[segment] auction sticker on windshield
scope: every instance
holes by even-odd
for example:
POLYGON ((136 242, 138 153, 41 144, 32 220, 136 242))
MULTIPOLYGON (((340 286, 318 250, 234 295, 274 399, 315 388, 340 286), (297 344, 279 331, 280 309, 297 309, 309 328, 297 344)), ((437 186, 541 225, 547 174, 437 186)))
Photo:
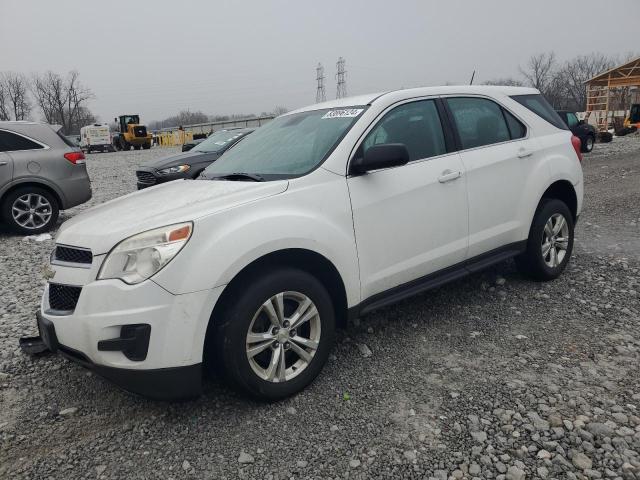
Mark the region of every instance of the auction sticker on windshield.
POLYGON ((321 119, 339 118, 343 118, 356 117, 365 109, 340 109, 338 110, 332 110, 326 113, 321 119))

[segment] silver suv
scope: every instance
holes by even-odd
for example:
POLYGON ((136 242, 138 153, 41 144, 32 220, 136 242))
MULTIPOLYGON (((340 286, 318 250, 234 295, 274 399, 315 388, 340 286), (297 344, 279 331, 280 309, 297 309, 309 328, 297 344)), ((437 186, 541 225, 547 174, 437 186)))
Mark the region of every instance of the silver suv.
POLYGON ((55 225, 60 210, 68 209, 85 202, 91 198, 90 180, 86 170, 85 158, 81 150, 61 134, 60 127, 42 123, 18 121, 20 122, 0 122, 0 218, 14 230, 20 233, 34 234, 44 232, 55 225))

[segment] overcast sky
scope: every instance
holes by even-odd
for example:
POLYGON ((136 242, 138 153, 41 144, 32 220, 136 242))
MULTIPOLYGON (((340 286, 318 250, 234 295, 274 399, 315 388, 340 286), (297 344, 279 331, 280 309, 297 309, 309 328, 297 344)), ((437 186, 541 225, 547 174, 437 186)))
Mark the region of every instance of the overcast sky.
POLYGON ((348 95, 413 86, 468 82, 474 68, 478 82, 517 74, 518 66, 533 54, 553 49, 561 60, 594 51, 622 56, 636 47, 640 7, 639 0, 616 0, 609 9, 603 0, 437 0, 429 1, 379 0, 355 1, 315 0, 166 1, 122 0, 0 0, 0 71, 35 72, 52 70, 63 74, 74 68, 80 72, 82 82, 96 94, 89 107, 105 122, 122 113, 140 113, 146 122, 171 115, 182 109, 201 110, 207 114, 258 113, 283 105, 291 109, 315 102, 315 67, 319 61, 325 66, 327 99, 335 98, 335 62, 340 55, 346 59, 348 95))

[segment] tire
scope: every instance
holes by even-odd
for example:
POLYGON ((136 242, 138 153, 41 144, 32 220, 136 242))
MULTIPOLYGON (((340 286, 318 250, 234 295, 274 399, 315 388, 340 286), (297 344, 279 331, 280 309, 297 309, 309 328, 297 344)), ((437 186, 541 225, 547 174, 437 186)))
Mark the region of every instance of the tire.
POLYGON ((574 241, 574 223, 572 214, 565 203, 557 199, 549 199, 543 198, 535 214, 530 230, 525 252, 516 257, 516 265, 521 272, 535 280, 542 281, 547 281, 555 279, 563 272, 570 259, 574 241), (544 256, 543 249, 545 245, 549 245, 548 253, 544 256), (564 239, 561 243, 558 239, 564 239), (550 221, 549 228, 546 227, 550 221))
POLYGON ((582 145, 582 152, 585 153, 589 153, 593 150, 595 142, 595 137, 592 135, 588 135, 585 139, 582 145))
POLYGON ((151 148, 151 144, 144 144, 143 147, 143 149, 147 150, 151 148))
POLYGON ((4 199, 1 206, 2 217, 5 223, 15 232, 28 235, 41 233, 50 230, 56 223, 59 213, 59 207, 57 199, 48 191, 37 187, 23 187, 10 192, 4 199), (16 212, 20 210, 26 211, 21 215, 16 212), (29 213, 29 209, 33 209, 33 213, 29 213))
POLYGON ((609 143, 613 140, 613 136, 610 132, 606 131, 608 132, 599 132, 598 137, 599 142, 604 143, 609 143))
POLYGON ((206 348, 213 349, 207 357, 216 360, 207 362, 207 367, 222 373, 232 386, 256 399, 273 401, 287 397, 301 390, 314 380, 325 364, 333 343, 335 324, 334 308, 330 296, 324 286, 313 276, 300 270, 288 268, 264 273, 251 282, 233 291, 230 305, 223 313, 223 323, 216 327, 214 341, 206 348), (296 327, 295 323, 288 324, 293 312, 299 308, 310 317, 296 327), (280 294, 282 298, 284 315, 271 318, 265 305, 271 305, 273 315, 276 311, 280 294), (285 370, 268 367, 275 360, 279 366, 280 352, 285 356, 285 370), (250 341, 248 335, 250 331, 262 336, 261 340, 250 341), (248 348, 255 349, 258 353, 250 358, 248 348), (305 347, 310 342, 317 342, 317 348, 305 347), (296 352, 301 350, 306 351, 306 359, 296 352), (304 309, 307 300, 312 303, 304 309), (311 314, 315 306, 316 315, 311 314), (277 330, 276 323, 280 324, 277 330))

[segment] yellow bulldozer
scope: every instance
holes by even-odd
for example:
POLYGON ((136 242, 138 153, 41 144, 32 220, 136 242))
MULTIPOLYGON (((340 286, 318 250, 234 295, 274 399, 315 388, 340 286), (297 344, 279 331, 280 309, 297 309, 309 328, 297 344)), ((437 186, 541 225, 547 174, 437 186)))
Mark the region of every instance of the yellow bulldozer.
POLYGON ((625 120, 624 127, 628 128, 633 127, 640 129, 640 103, 636 103, 631 105, 629 116, 625 120))
POLYGON ((112 139, 113 146, 117 150, 130 150, 132 146, 136 150, 142 149, 150 149, 152 142, 152 135, 147 132, 146 126, 140 124, 140 120, 139 115, 122 115, 114 119, 117 125, 117 131, 113 134, 112 139))

